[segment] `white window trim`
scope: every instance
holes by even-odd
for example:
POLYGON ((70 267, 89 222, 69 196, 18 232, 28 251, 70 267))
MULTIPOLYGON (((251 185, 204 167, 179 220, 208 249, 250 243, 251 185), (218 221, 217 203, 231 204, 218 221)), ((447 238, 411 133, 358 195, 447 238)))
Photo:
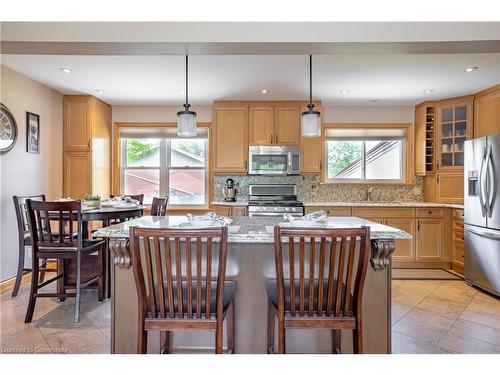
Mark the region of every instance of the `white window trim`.
MULTIPOLYGON (((340 138, 336 139, 332 138, 326 138, 324 141, 324 159, 326 168, 324 168, 324 180, 326 183, 357 184, 371 183, 404 184, 405 180, 407 159, 407 139, 400 139, 402 143, 400 157, 400 179, 366 179, 366 160, 365 156, 366 150, 366 141, 372 141, 375 139, 352 139, 340 138), (328 178, 328 151, 327 142, 332 141, 355 141, 363 141, 362 148, 362 165, 361 169, 362 179, 331 178, 328 178)), ((382 142, 384 139, 380 139, 382 142)))
POLYGON ((120 158, 121 162, 120 173, 120 179, 121 193, 123 194, 125 183, 125 175, 124 171, 128 169, 159 170, 160 174, 160 189, 159 196, 162 197, 169 195, 169 170, 184 170, 188 169, 195 170, 205 170, 205 204, 194 204, 188 205, 171 203, 170 198, 168 205, 173 208, 208 208, 209 204, 208 188, 209 180, 208 159, 209 151, 208 139, 204 138, 205 146, 205 163, 204 167, 192 167, 188 166, 176 167, 171 166, 170 154, 171 146, 170 148, 171 139, 160 139, 160 165, 156 167, 146 167, 142 166, 126 167, 126 153, 124 152, 125 148, 126 138, 121 138, 119 143, 120 147, 120 158))

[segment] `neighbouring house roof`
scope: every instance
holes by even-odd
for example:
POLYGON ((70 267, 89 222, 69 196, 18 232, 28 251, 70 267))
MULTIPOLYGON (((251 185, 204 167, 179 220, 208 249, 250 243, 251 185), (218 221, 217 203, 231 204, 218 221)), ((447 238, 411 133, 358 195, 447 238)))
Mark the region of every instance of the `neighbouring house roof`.
MULTIPOLYGON (((398 141, 383 141, 378 144, 367 152, 365 156, 366 160, 366 165, 374 161, 392 150, 397 147, 398 141)), ((334 177, 339 178, 347 177, 348 176, 357 170, 361 168, 362 158, 358 158, 351 163, 342 170, 337 173, 334 177)))

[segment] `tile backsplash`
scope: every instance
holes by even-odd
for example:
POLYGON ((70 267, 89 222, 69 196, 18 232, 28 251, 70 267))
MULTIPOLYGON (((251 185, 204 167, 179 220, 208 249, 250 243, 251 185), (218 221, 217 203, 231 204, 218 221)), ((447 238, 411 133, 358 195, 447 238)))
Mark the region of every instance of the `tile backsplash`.
POLYGON ((367 191, 368 187, 372 187, 372 201, 379 201, 423 202, 423 178, 417 176, 414 184, 408 185, 393 185, 389 184, 385 185, 378 184, 374 185, 360 184, 320 184, 320 176, 244 176, 240 175, 230 176, 223 176, 217 175, 214 179, 214 201, 224 201, 222 191, 227 178, 232 178, 239 186, 237 200, 248 200, 248 186, 251 184, 296 184, 298 188, 298 199, 304 202, 355 201, 365 200, 367 196, 367 191))

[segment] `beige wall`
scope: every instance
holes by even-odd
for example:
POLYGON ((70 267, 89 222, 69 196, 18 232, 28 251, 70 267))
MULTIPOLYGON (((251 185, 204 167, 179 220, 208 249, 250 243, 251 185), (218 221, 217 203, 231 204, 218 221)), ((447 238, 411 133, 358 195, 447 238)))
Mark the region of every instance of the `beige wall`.
POLYGON ((45 193, 48 199, 62 196, 63 115, 63 96, 55 91, 0 64, 0 101, 9 108, 16 120, 18 127, 18 139, 13 149, 6 154, 0 156, 0 206, 1 210, 0 223, 0 281, 16 275, 18 258, 17 229, 12 196, 45 193), (40 154, 34 154, 26 152, 26 110, 40 115, 40 154))

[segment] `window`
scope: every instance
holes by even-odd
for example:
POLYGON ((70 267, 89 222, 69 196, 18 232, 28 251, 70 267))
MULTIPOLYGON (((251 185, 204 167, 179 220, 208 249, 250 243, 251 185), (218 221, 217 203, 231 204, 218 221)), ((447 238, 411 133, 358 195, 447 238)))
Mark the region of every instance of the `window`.
POLYGON ((343 129, 332 128, 326 130, 325 157, 327 166, 325 180, 329 182, 349 182, 370 181, 401 182, 405 181, 405 152, 406 130, 399 128, 384 129, 370 128, 366 129, 356 128, 343 129))
MULTIPOLYGON (((135 133, 130 129, 121 133, 121 177, 123 194, 144 194, 144 200, 146 204, 151 203, 153 197, 169 195, 169 205, 207 206, 207 201, 207 138, 184 139, 166 138, 127 138, 127 136, 147 135, 147 129, 140 133, 135 133)), ((162 135, 157 133, 153 135, 162 135)))

